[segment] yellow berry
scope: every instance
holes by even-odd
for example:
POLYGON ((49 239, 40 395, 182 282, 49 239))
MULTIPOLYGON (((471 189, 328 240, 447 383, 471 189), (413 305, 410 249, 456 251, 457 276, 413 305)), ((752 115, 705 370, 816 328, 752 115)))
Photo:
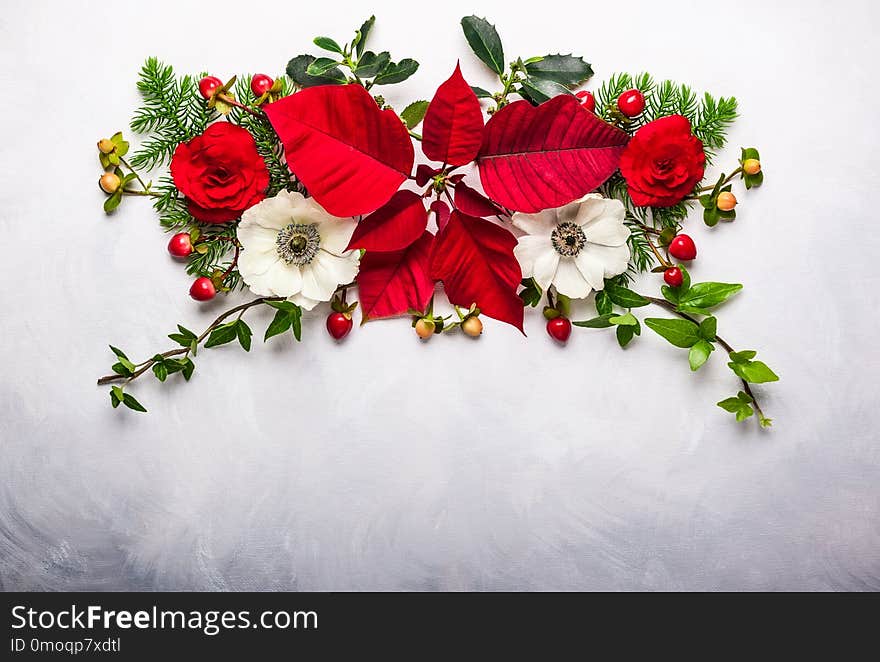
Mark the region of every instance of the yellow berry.
POLYGON ((416 334, 422 339, 429 339, 434 332, 435 326, 433 321, 422 318, 417 321, 415 327, 416 334))
POLYGON ((484 326, 478 316, 473 316, 467 318, 461 325, 462 329, 468 336, 477 337, 481 335, 484 326))
POLYGON ((717 202, 717 206, 720 211, 727 212, 733 210, 737 204, 737 198, 730 192, 723 192, 718 195, 717 202))
POLYGON ((109 139, 105 138, 98 141, 97 145, 100 152, 104 154, 109 154, 114 151, 115 147, 114 143, 109 139))
POLYGON ((99 180, 99 184, 102 190, 108 194, 113 194, 119 189, 121 182, 119 176, 112 172, 106 172, 99 180))
POLYGON ((742 167, 744 172, 748 175, 754 175, 758 174, 761 170, 761 164, 759 160, 755 159, 746 159, 743 163, 742 167))

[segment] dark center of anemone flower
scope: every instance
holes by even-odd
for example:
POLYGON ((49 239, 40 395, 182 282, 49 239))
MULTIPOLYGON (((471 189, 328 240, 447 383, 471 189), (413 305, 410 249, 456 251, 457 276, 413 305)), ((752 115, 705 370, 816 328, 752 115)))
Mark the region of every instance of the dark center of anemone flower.
POLYGON ((570 222, 564 222, 557 225, 551 234, 551 243, 556 252, 565 257, 575 257, 579 254, 586 244, 586 237, 582 229, 574 223, 570 222))
POLYGON ((320 237, 316 225, 291 223, 282 229, 276 237, 276 249, 279 257, 289 265, 293 264, 300 267, 309 264, 315 257, 320 246, 320 237))

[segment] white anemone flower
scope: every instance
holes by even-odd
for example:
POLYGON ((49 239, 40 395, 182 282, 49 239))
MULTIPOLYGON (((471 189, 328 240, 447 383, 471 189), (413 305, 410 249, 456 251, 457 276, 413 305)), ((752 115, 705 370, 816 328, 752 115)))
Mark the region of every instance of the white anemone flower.
POLYGON ((597 194, 591 194, 560 208, 550 209, 534 214, 515 213, 512 218, 513 225, 528 234, 519 238, 514 253, 521 267, 523 278, 533 277, 539 286, 545 290, 552 284, 559 293, 574 299, 586 298, 593 290, 598 291, 604 289, 604 279, 619 275, 627 269, 630 253, 627 241, 631 231, 624 225, 625 212, 623 204, 619 200, 607 199, 597 194))
POLYGON ((358 273, 360 251, 346 250, 356 224, 353 218, 339 218, 331 215, 312 199, 295 192, 280 191, 275 197, 265 199, 244 212, 237 230, 237 236, 242 248, 237 267, 243 279, 253 293, 260 296, 284 297, 310 311, 317 303, 331 299, 339 285, 351 282, 358 273))

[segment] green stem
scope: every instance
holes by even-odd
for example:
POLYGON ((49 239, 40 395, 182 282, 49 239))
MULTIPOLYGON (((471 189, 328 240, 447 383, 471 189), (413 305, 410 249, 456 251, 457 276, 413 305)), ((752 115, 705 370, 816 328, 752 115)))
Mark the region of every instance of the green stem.
MULTIPOLYGON (((699 321, 690 315, 679 311, 674 305, 664 299, 641 295, 652 303, 663 308, 676 315, 695 324, 700 325, 699 321)), ((760 406, 756 397, 749 384, 746 380, 741 379, 743 390, 751 399, 760 420, 766 418, 760 406)), ((735 352, 734 348, 726 341, 721 337, 716 335, 715 340, 729 355, 735 352)))
MULTIPOLYGON (((721 185, 724 186, 732 181, 736 176, 742 172, 742 168, 741 166, 734 170, 731 174, 725 178, 721 185)), ((714 185, 702 187, 697 191, 700 193, 713 190, 716 185, 712 184, 714 185)))
POLYGON ((123 158, 119 156, 119 161, 126 167, 130 170, 130 172, 134 175, 144 191, 149 191, 149 187, 143 180, 136 170, 123 158))
POLYGON ((422 141, 422 135, 419 134, 411 130, 408 130, 409 135, 415 139, 419 141, 422 141))

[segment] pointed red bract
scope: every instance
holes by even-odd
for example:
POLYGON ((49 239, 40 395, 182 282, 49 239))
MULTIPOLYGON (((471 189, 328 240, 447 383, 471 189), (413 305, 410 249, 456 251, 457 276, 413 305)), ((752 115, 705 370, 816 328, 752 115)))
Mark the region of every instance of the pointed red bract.
POLYGON ((367 251, 361 260, 359 273, 357 277, 358 291, 364 320, 396 316, 406 313, 409 309, 424 310, 434 291, 434 281, 429 277, 430 257, 434 236, 426 230, 416 241, 403 250, 388 252, 367 251))
POLYGON ((422 148, 425 155, 432 160, 454 166, 464 165, 474 160, 482 145, 484 125, 482 112, 478 99, 461 74, 458 64, 451 77, 439 87, 429 106, 423 122, 423 131, 422 148))
POLYGON ((411 244, 421 236, 427 225, 427 213, 422 196, 409 190, 400 190, 384 205, 357 224, 347 249, 364 249, 368 251, 394 251, 402 249, 411 244))
POLYGON ((463 212, 469 215, 484 218, 494 216, 503 215, 505 212, 493 202, 479 192, 460 181, 455 187, 454 192, 454 198, 456 207, 463 212))
POLYGON ((435 213, 438 230, 442 230, 448 221, 451 213, 449 206, 443 200, 434 200, 430 206, 430 211, 435 213))
POLYGON ((608 179, 617 169, 629 136, 583 108, 576 97, 562 94, 536 107, 525 101, 514 102, 496 112, 487 124, 483 144, 477 159, 483 189, 492 200, 508 209, 531 213, 562 206, 594 190, 608 179))
POLYGON ((509 231, 491 222, 454 210, 444 228, 437 236, 431 262, 430 276, 434 279, 443 281, 447 297, 451 303, 464 307, 475 303, 485 315, 510 324, 523 331, 523 303, 516 292, 522 278, 520 267, 512 252, 517 241, 509 231))
POLYGON ((414 159, 414 150, 406 128, 392 109, 380 110, 372 96, 359 84, 310 87, 266 106, 265 112, 284 146, 289 166, 315 199, 331 214, 342 217, 371 213, 387 202, 411 172, 414 159))

